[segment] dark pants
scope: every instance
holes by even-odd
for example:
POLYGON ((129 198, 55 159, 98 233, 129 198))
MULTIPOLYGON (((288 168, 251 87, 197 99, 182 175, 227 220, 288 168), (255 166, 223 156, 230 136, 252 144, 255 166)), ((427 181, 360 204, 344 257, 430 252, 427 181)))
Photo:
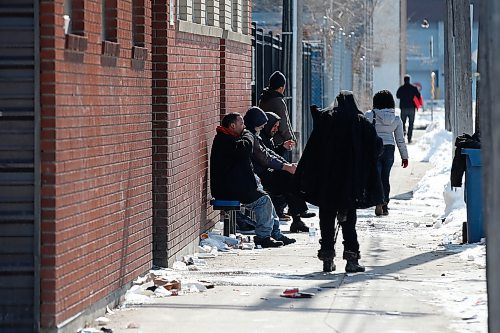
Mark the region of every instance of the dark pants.
POLYGON ((403 130, 405 134, 407 133, 408 142, 411 142, 414 123, 415 115, 415 108, 402 108, 401 111, 401 118, 403 125, 403 130), (407 118, 409 121, 408 129, 406 132, 406 122, 407 118))
MULTIPOLYGON (((321 250, 333 250, 335 245, 334 235, 335 237, 335 219, 338 215, 339 211, 333 208, 324 208, 320 207, 319 212, 321 239, 321 250)), ((346 213, 346 220, 339 223, 342 229, 344 251, 350 251, 358 253, 359 249, 359 244, 357 239, 356 224, 357 218, 356 209, 349 209, 346 213)))
MULTIPOLYGON (((269 192, 271 197, 273 200, 279 198, 279 195, 283 195, 288 206, 288 214, 294 216, 304 212, 308 209, 306 202, 300 197, 294 182, 293 175, 283 170, 275 170, 272 172, 267 172, 260 177, 265 190, 269 192)), ((274 205, 280 206, 280 202, 273 203, 274 205)))
POLYGON ((380 174, 383 187, 384 201, 385 205, 389 202, 390 186, 390 181, 389 183, 390 176, 390 172, 394 162, 395 145, 384 145, 383 150, 383 154, 378 158, 377 167, 379 174, 380 174))

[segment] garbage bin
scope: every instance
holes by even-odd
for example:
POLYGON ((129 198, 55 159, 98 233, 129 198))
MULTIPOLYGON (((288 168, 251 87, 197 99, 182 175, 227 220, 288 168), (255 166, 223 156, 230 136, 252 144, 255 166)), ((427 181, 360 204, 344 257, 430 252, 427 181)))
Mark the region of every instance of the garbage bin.
POLYGON ((483 216, 483 204, 482 181, 482 172, 481 149, 462 149, 462 154, 467 156, 466 157, 465 188, 464 198, 465 197, 467 213, 467 237, 468 243, 475 243, 480 241, 484 237, 483 216))

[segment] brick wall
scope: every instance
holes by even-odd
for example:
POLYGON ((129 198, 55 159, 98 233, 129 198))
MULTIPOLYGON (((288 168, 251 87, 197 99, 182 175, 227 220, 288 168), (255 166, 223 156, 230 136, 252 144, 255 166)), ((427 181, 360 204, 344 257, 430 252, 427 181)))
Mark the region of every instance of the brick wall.
POLYGON ((158 0, 153 7, 165 15, 155 15, 158 19, 153 22, 154 37, 153 42, 153 143, 154 159, 153 170, 154 216, 153 220, 154 236, 153 260, 156 265, 167 266, 197 243, 200 233, 213 226, 219 215, 211 209, 208 203, 210 196, 208 173, 209 154, 216 127, 226 110, 245 112, 251 104, 251 51, 249 45, 236 42, 227 42, 222 39, 176 31, 175 26, 168 25, 168 9, 166 1, 158 0))
MULTIPOLYGON (((41 327, 51 328, 84 310, 128 283, 151 267, 152 251, 152 223, 151 64, 149 60, 132 59, 132 14, 131 1, 117 1, 117 45, 109 44, 104 56, 101 38, 101 0, 74 1, 75 11, 84 14, 83 33, 65 36, 63 30, 63 0, 42 0, 40 4, 41 40, 41 150, 42 162, 41 317, 41 327)), ((144 47, 151 49, 150 1, 143 1, 144 47)))

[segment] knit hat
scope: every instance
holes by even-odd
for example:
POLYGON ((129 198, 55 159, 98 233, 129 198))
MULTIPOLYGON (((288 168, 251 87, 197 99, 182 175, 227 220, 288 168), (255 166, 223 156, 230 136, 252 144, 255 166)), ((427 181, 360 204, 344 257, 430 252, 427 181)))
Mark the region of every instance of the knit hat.
POLYGON ((250 132, 255 133, 255 128, 264 125, 268 120, 266 114, 261 108, 254 106, 249 109, 246 113, 244 117, 244 120, 245 126, 250 132))
POLYGON ((270 76, 269 81, 269 88, 273 90, 285 86, 286 82, 286 78, 285 78, 284 74, 279 71, 276 71, 270 76))

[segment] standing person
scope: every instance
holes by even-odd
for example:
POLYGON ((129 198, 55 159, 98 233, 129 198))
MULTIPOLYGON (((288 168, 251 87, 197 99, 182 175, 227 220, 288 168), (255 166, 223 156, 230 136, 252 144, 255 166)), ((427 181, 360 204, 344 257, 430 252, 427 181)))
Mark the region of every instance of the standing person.
MULTIPOLYGON (((282 157, 277 154, 272 150, 265 146, 261 137, 261 133, 268 120, 265 112, 258 107, 251 107, 244 116, 245 127, 254 135, 254 143, 251 158, 255 173, 261 180, 265 190, 271 194, 284 195, 286 202, 289 207, 289 213, 293 219, 290 229, 291 232, 307 232, 308 228, 301 219, 300 214, 307 211, 307 205, 305 201, 300 198, 293 183, 293 175, 296 169, 296 164, 289 163, 282 157)), ((274 196, 271 196, 272 201, 274 196)), ((275 200, 272 205, 275 205, 275 200)))
POLYGON ((300 190, 304 196, 305 200, 319 207, 319 212, 321 236, 318 258, 323 261, 323 271, 328 272, 335 270, 334 260, 335 254, 335 217, 342 228, 344 250, 343 257, 347 262, 345 272, 362 272, 366 269, 359 263, 360 255, 356 229, 356 209, 372 207, 383 202, 382 187, 377 169, 377 158, 382 148, 382 140, 377 136, 374 126, 366 119, 358 108, 353 95, 351 91, 341 91, 336 98, 334 106, 323 110, 318 110, 316 106, 311 107, 313 122, 313 130, 305 148, 295 174, 297 178, 300 190))
POLYGON ((382 182, 384 193, 384 204, 376 206, 375 213, 377 216, 384 215, 388 215, 388 206, 390 190, 390 173, 394 160, 395 145, 397 145, 402 161, 401 165, 405 169, 408 165, 408 154, 403 132, 403 125, 400 117, 395 114, 395 104, 393 96, 388 90, 383 90, 376 93, 373 98, 373 110, 366 112, 365 117, 374 124, 378 135, 383 141, 383 152, 378 161, 377 166, 382 182))
POLYGON ((404 76, 404 84, 398 88, 396 96, 400 101, 401 116, 403 127, 403 132, 405 136, 407 133, 408 143, 411 143, 412 139, 412 135, 415 116, 416 107, 415 103, 415 99, 419 101, 421 100, 421 96, 416 86, 410 83, 411 78, 408 74, 404 76), (409 119, 408 130, 406 133, 406 119, 409 119))
POLYGON ((280 117, 280 123, 278 131, 274 137, 274 144, 278 147, 283 147, 282 155, 288 162, 292 162, 291 151, 296 146, 296 139, 293 132, 287 107, 284 99, 284 95, 286 80, 285 76, 279 71, 275 71, 270 77, 268 87, 264 88, 259 100, 259 107, 266 112, 272 112, 276 114, 280 117))
POLYGON ((254 136, 246 130, 242 116, 237 112, 226 114, 217 128, 212 146, 210 160, 210 183, 212 195, 216 198, 222 200, 237 200, 255 212, 255 232, 254 243, 264 248, 277 247, 295 242, 295 240, 284 236, 279 229, 279 221, 270 198, 258 183, 258 179, 254 173, 251 158, 254 142, 254 136))

